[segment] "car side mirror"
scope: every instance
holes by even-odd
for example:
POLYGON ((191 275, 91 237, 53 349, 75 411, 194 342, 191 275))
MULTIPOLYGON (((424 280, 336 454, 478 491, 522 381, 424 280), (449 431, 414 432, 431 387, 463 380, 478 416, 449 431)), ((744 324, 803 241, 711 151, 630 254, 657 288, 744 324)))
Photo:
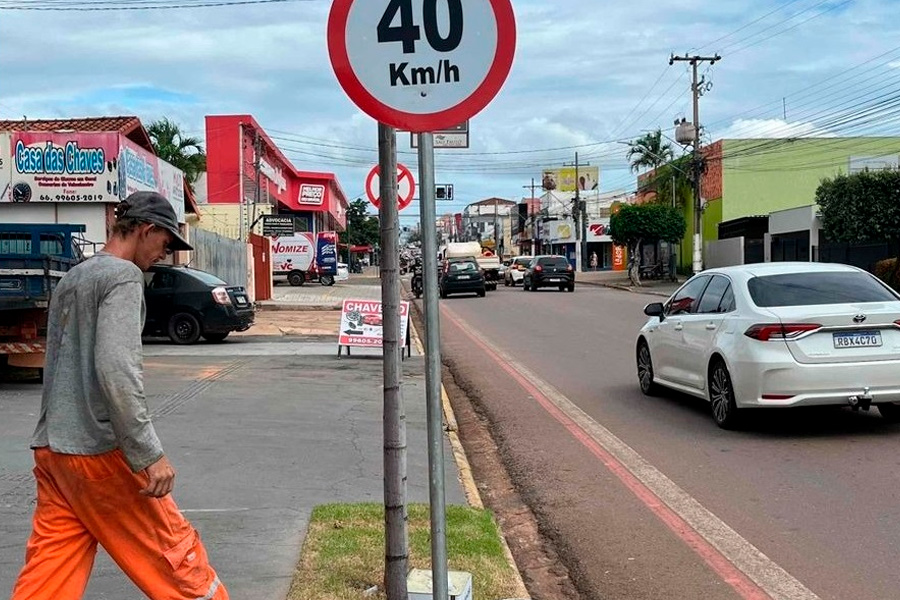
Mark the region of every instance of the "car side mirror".
POLYGON ((661 321, 664 319, 664 305, 658 302, 656 303, 652 303, 647 305, 644 310, 645 315, 652 317, 659 317, 661 321))

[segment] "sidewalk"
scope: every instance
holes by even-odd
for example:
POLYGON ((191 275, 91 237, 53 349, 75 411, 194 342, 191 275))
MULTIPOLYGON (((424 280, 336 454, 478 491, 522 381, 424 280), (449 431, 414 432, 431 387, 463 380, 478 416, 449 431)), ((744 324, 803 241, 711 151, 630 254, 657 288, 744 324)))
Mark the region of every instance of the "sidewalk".
MULTIPOLYGON (((178 347, 162 343, 147 343, 144 380, 157 431, 179 475, 174 495, 180 507, 201 533, 213 562, 233 599, 284 600, 293 574, 312 508, 326 502, 383 502, 382 369, 381 352, 367 349, 338 360, 335 341, 305 336, 284 339, 281 333, 264 336, 236 336, 223 343, 178 347)), ((23 558, 35 498, 29 442, 40 403, 40 384, 0 384, 0 553, 0 597, 8 595, 23 558)), ((428 502, 428 480, 424 361, 416 354, 403 362, 403 386, 408 442, 408 502, 428 502)), ((101 550, 85 600, 116 600, 143 597, 101 550)), ((465 504, 466 500, 450 443, 444 442, 447 504, 465 504)), ((326 331, 329 325, 312 321, 328 313, 309 313, 300 330, 326 331)))
POLYGON ((295 287, 281 282, 273 288, 272 299, 260 302, 259 306, 261 310, 302 311, 340 310, 345 299, 381 299, 381 286, 380 279, 371 275, 352 274, 349 280, 335 282, 334 286, 324 286, 317 282, 307 282, 303 286, 295 287))
POLYGON ((606 287, 637 293, 667 297, 671 296, 688 278, 679 275, 679 282, 675 283, 667 280, 644 280, 641 287, 633 286, 624 271, 589 271, 576 274, 576 283, 581 284, 606 287))

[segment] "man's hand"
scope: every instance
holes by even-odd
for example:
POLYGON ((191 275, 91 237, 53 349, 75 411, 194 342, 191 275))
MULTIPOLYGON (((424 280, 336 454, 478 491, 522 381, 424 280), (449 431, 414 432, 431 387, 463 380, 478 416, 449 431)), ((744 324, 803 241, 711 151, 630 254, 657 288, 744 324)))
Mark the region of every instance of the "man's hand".
POLYGON ((148 485, 139 492, 143 495, 158 498, 164 497, 170 493, 174 487, 175 471, 165 455, 156 462, 148 467, 144 471, 149 479, 148 485))

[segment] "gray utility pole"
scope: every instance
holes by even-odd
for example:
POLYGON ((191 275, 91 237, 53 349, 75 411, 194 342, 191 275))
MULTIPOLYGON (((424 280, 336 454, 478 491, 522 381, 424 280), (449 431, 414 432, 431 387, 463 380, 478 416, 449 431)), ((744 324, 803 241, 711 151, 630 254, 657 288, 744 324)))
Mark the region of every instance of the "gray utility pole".
MULTIPOLYGON (((587 249, 586 234, 587 230, 586 223, 587 218, 586 213, 586 203, 581 200, 579 184, 579 166, 590 166, 590 163, 579 163, 578 153, 576 151, 574 164, 575 170, 575 197, 573 209, 573 216, 577 222, 576 233, 578 249, 576 256, 576 271, 583 271, 584 267, 587 263, 587 249)), ((573 166, 573 163, 568 163, 564 166, 573 166)))
POLYGON ((239 204, 239 234, 238 239, 244 242, 245 216, 244 179, 245 181, 244 172, 244 134, 243 123, 239 123, 239 163, 238 182, 239 204))
POLYGON ((445 475, 443 457, 443 426, 441 384, 440 322, 437 270, 436 216, 434 174, 434 139, 432 133, 419 133, 418 138, 418 152, 420 188, 420 217, 423 240, 424 299, 426 346, 426 394, 429 471, 429 482, 432 565, 432 588, 434 600, 445 600, 449 597, 448 566, 448 555, 446 541, 445 475))
POLYGON ((395 129, 379 122, 380 207, 382 311, 383 323, 383 420, 385 536, 385 587, 387 600, 408 600, 407 577, 409 556, 407 498, 407 440, 405 414, 401 389, 403 341, 401 335, 399 261, 399 224, 396 138, 395 129))
POLYGON ((496 196, 494 199, 494 232, 493 236, 494 240, 494 252, 499 258, 502 244, 499 237, 498 203, 498 199, 496 196))
MULTIPOLYGON (((258 131, 256 129, 254 132, 255 137, 254 141, 255 159, 255 176, 256 184, 254 198, 254 205, 251 213, 252 217, 249 223, 255 223, 257 214, 258 207, 261 202, 261 156, 262 152, 261 145, 261 138, 258 131)), ((248 239, 251 232, 253 231, 248 231, 248 239)))
POLYGON ((526 225, 530 222, 532 228, 531 251, 531 255, 534 256, 537 254, 536 243, 536 237, 535 233, 536 229, 536 215, 533 213, 532 208, 536 186, 535 179, 532 177, 530 185, 521 186, 526 189, 530 188, 531 192, 527 206, 527 213, 528 217, 526 221, 526 225))
POLYGON ((694 141, 692 168, 694 188, 694 221, 693 244, 693 273, 698 273, 703 270, 702 243, 702 206, 701 189, 703 169, 703 163, 700 144, 701 131, 699 119, 699 99, 707 82, 698 80, 698 65, 704 62, 709 62, 711 66, 722 58, 717 54, 711 57, 695 56, 686 55, 682 57, 673 55, 669 59, 670 66, 677 62, 689 62, 692 67, 693 76, 692 81, 694 141))

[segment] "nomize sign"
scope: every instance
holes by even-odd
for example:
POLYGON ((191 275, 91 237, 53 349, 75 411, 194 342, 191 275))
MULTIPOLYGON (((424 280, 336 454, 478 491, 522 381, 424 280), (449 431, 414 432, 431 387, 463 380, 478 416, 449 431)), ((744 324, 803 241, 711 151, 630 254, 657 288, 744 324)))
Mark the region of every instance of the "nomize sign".
POLYGON ((297 202, 302 205, 314 205, 319 206, 323 204, 325 196, 325 185, 307 184, 301 184, 297 202))
POLYGON ((379 121, 410 132, 426 132, 455 126, 481 111, 500 90, 512 66, 516 40, 515 18, 510 0, 334 0, 328 20, 328 49, 334 71, 345 92, 363 111, 379 121))

